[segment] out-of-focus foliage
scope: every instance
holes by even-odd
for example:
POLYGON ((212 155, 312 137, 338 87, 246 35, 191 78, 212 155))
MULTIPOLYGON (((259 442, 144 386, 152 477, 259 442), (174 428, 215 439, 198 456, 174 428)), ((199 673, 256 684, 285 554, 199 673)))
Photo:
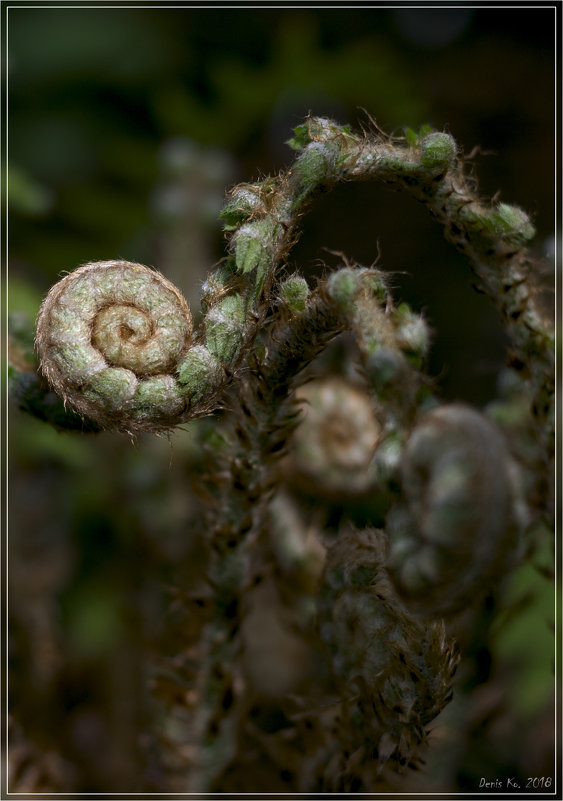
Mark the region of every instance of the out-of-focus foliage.
MULTIPOLYGON (((84 261, 120 257, 157 266, 192 298, 208 268, 224 255, 218 215, 225 189, 236 181, 276 172, 291 156, 280 144, 309 110, 359 125, 365 107, 385 130, 400 132, 404 125, 449 127, 459 141, 482 147, 475 159, 484 190, 521 203, 535 215, 537 256, 553 232, 553 19, 551 9, 252 9, 27 7, 13 3, 8 12, 8 112, 9 308, 16 329, 35 316, 42 296, 60 273, 84 261)), ((141 438, 134 444, 115 435, 60 434, 14 408, 10 410, 9 464, 10 728, 11 791, 128 792, 177 790, 191 758, 178 744, 189 721, 190 698, 183 698, 187 720, 170 718, 165 707, 178 701, 176 675, 191 668, 181 644, 191 623, 180 595, 199 583, 205 551, 194 535, 201 504, 193 489, 201 473, 203 444, 214 437, 214 419, 196 423, 166 439, 141 438), (167 774, 172 748, 180 778, 167 774), (157 739, 156 731, 166 732, 170 743, 157 739)), ((546 574, 551 563, 550 532, 538 532, 537 567, 527 563, 514 573, 499 610, 486 607, 457 632, 466 656, 456 697, 441 719, 425 773, 404 781, 401 790, 473 791, 481 776, 549 775, 552 768, 552 654, 553 588, 546 574)), ((495 396, 506 343, 494 314, 482 297, 469 291, 469 271, 412 201, 371 186, 344 186, 315 205, 291 259, 307 275, 318 274, 322 246, 344 251, 363 263, 374 261, 379 240, 383 267, 394 273, 395 295, 424 310, 435 332, 430 369, 443 396, 484 404, 495 396)), ((346 517, 362 523, 382 514, 374 500, 326 497, 326 491, 288 484, 286 490, 312 523, 324 514, 330 528, 346 517)), ((340 374, 348 353, 345 340, 327 355, 322 369, 340 374)), ((285 786, 265 763, 258 790, 285 786)))

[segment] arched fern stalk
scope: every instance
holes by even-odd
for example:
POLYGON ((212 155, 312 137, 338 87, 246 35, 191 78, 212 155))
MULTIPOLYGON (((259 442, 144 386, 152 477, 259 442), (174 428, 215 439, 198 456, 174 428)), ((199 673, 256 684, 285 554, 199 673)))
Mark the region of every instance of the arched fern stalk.
POLYGON ((289 169, 277 176, 233 188, 222 211, 228 254, 209 274, 203 288, 201 327, 194 332, 189 307, 179 291, 155 270, 122 260, 88 263, 65 276, 48 294, 38 316, 36 338, 40 372, 65 406, 57 405, 42 379, 13 362, 12 388, 20 406, 64 428, 112 429, 129 433, 164 432, 220 408, 229 387, 229 413, 213 448, 206 483, 209 502, 204 521, 210 557, 203 588, 186 588, 194 614, 201 616, 197 642, 181 645, 197 654, 195 721, 186 735, 196 752, 186 790, 208 791, 232 788, 237 768, 249 753, 264 754, 290 776, 290 789, 302 792, 377 788, 382 778, 420 765, 431 722, 449 702, 458 655, 444 622, 476 606, 530 545, 527 535, 537 518, 551 519, 546 499, 553 453, 554 331, 538 305, 534 262, 525 249, 535 230, 527 214, 518 207, 481 200, 453 136, 426 128, 397 139, 372 130, 358 134, 327 119, 309 116, 288 143, 298 154, 289 169), (313 288, 300 275, 279 278, 315 193, 344 181, 373 180, 414 196, 443 227, 446 238, 465 254, 482 287, 496 306, 511 341, 511 366, 516 367, 519 397, 527 399, 529 423, 536 433, 534 454, 519 459, 492 418, 466 405, 439 403, 423 373, 430 336, 423 317, 405 305, 395 306, 382 271, 345 262, 313 288), (380 498, 384 524, 363 529, 346 522, 332 538, 319 532, 320 559, 296 543, 300 530, 283 494, 283 466, 297 425, 301 443, 308 433, 294 398, 311 362, 345 329, 351 333, 377 435, 370 442, 364 487, 380 498), (285 726, 266 735, 250 714, 261 698, 252 666, 252 625, 264 586, 315 670, 303 673, 290 693, 285 685, 272 690, 285 726))
MULTIPOLYGON (((85 264, 54 287, 45 300, 38 321, 36 342, 42 371, 58 393, 78 412, 92 417, 104 427, 135 431, 167 428, 209 411, 251 350, 257 332, 264 319, 279 267, 284 265, 300 220, 317 191, 345 181, 376 180, 414 195, 444 227, 447 238, 470 257, 471 265, 497 305, 520 360, 528 367, 539 397, 552 387, 550 336, 534 302, 533 265, 522 248, 535 232, 527 215, 516 206, 486 204, 478 198, 472 180, 466 179, 456 144, 450 134, 431 132, 418 136, 410 133, 406 143, 372 134, 357 135, 329 120, 311 117, 297 129, 289 143, 299 154, 290 169, 278 177, 236 187, 222 212, 230 255, 209 276, 204 287, 203 306, 205 314, 202 330, 192 335, 191 314, 179 292, 157 273, 122 260, 85 264), (170 383, 158 378, 169 374, 170 383)), ((545 413, 545 402, 538 401, 538 409, 545 413)))

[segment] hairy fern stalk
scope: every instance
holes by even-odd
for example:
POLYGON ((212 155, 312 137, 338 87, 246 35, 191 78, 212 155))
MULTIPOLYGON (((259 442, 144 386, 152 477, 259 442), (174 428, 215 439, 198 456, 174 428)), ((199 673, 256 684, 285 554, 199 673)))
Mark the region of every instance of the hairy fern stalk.
MULTIPOLYGON (((553 329, 537 304, 534 264, 525 247, 535 231, 526 213, 515 206, 485 202, 466 173, 459 148, 450 134, 423 129, 398 140, 371 130, 360 134, 327 119, 309 116, 288 143, 297 152, 292 166, 280 175, 233 188, 221 213, 227 241, 227 255, 209 274, 203 288, 201 327, 194 331, 190 309, 180 292, 158 271, 122 260, 88 263, 65 276, 46 296, 36 324, 37 374, 14 363, 12 390, 20 406, 62 428, 77 428, 77 415, 92 430, 113 429, 131 434, 165 432, 227 405, 231 410, 209 449, 205 488, 209 502, 204 521, 209 550, 208 573, 200 588, 184 588, 201 620, 194 642, 182 645, 196 653, 199 665, 193 683, 198 699, 187 738, 196 755, 185 788, 198 792, 230 790, 240 785, 240 767, 266 758, 288 776, 288 789, 301 792, 374 790, 393 776, 421 767, 430 729, 451 699, 458 654, 450 622, 474 609, 525 552, 528 533, 540 517, 551 523, 545 487, 551 485, 554 374, 553 329), (527 462, 512 452, 499 425, 480 411, 463 404, 445 404, 432 394, 424 373, 430 334, 422 316, 405 305, 395 306, 382 271, 345 262, 313 288, 299 275, 280 278, 304 215, 318 193, 344 181, 373 180, 414 196, 443 227, 446 238, 463 252, 495 306, 511 340, 512 360, 536 435, 536 452, 527 462), (338 531, 317 531, 316 547, 307 540, 299 514, 283 492, 283 470, 303 471, 320 486, 326 480, 332 437, 337 437, 349 494, 377 496, 384 511, 379 525, 362 528, 343 520, 338 531), (307 391, 308 367, 343 330, 353 339, 360 381, 351 391, 326 384, 308 391, 317 429, 303 421, 299 403, 307 391), (302 670, 287 666, 283 681, 255 641, 258 610, 303 658, 302 670), (262 728, 251 711, 265 702, 275 705, 285 725, 273 730, 262 728), (270 684, 255 669, 262 658, 273 671, 270 684), (361 431, 353 429, 353 420, 366 419, 361 431), (53 405, 51 390, 63 403, 53 405)), ((339 486, 338 465, 332 472, 333 489, 339 486)))

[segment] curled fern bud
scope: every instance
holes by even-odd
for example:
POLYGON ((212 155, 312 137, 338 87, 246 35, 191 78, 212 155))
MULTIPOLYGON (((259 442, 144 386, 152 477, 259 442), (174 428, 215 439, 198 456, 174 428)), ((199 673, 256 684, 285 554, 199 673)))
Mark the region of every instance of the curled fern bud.
POLYGON ((303 407, 304 415, 294 435, 288 468, 289 480, 301 489, 305 488, 314 494, 340 498, 352 497, 365 493, 374 485, 376 478, 372 465, 373 455, 383 432, 375 413, 373 402, 365 390, 337 377, 328 377, 312 381, 297 390, 296 399, 303 407))
POLYGON ((357 269, 347 267, 339 270, 331 276, 328 281, 328 292, 333 301, 342 309, 346 311, 354 311, 356 300, 361 287, 361 281, 362 273, 357 269))
POLYGON ((65 277, 52 288, 42 305, 37 321, 36 342, 41 370, 53 388, 73 410, 94 420, 103 428, 116 428, 132 431, 164 429, 183 412, 188 399, 177 381, 177 370, 190 346, 192 337, 192 320, 189 307, 178 289, 160 274, 144 266, 123 261, 109 261, 85 264, 65 277))
POLYGON ((395 312, 394 317, 396 341, 398 346, 411 362, 417 366, 420 365, 428 353, 430 341, 430 335, 428 327, 424 319, 421 315, 413 313, 407 304, 401 304, 395 312))
POLYGON ((514 468, 502 437, 494 425, 481 414, 461 404, 451 404, 434 410, 426 415, 414 429, 406 445, 401 464, 401 481, 405 502, 396 506, 388 516, 387 531, 390 541, 390 568, 398 590, 416 608, 426 614, 452 615, 482 597, 506 570, 517 539, 520 511, 515 498, 514 468))
POLYGON ((501 238, 505 239, 511 244, 517 247, 521 247, 535 236, 535 229, 530 220, 528 215, 521 209, 515 206, 504 203, 500 203, 492 215, 494 229, 501 238))
POLYGON ((425 167, 432 168, 443 168, 444 170, 451 166, 456 154, 456 144, 454 139, 450 135, 443 132, 431 132, 420 141, 420 161, 425 167))
POLYGON ((460 217, 470 230, 481 232, 490 241, 496 242, 497 248, 505 247, 520 248, 535 236, 535 229, 528 216, 523 210, 516 206, 503 203, 491 208, 486 207, 475 200, 460 209, 460 217))
POLYGON ((224 221, 224 230, 227 232, 235 230, 243 223, 247 221, 262 210, 263 212, 260 196, 259 187, 244 186, 244 185, 235 190, 230 199, 223 208, 220 214, 221 219, 224 221))
POLYGON ((297 315, 301 314, 305 311, 308 297, 310 293, 308 285, 305 279, 297 275, 290 277, 280 284, 279 291, 279 298, 282 305, 288 310, 290 314, 297 315))

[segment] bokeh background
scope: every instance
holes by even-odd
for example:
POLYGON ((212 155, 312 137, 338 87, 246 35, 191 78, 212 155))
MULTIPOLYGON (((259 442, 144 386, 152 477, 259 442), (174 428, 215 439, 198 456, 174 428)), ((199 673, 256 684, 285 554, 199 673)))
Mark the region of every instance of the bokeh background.
MULTIPOLYGON (((555 20, 553 8, 243 8, 27 6, 16 2, 6 9, 9 250, 9 322, 20 331, 33 321, 43 295, 61 273, 87 261, 120 257, 158 267, 185 292, 194 311, 205 271, 225 254, 218 212, 229 186, 281 170, 292 158, 285 142, 309 110, 357 127, 368 124, 368 114, 389 134, 426 123, 451 132, 467 154, 478 145, 473 161, 483 194, 521 205, 531 213, 538 231, 533 247, 549 286, 553 267, 555 166, 555 20)), ((181 609, 174 607, 174 587, 186 585, 197 568, 197 542, 190 532, 199 510, 192 486, 200 465, 200 438, 209 420, 163 439, 141 436, 134 445, 119 435, 60 434, 14 408, 10 409, 9 480, 9 700, 13 791, 117 792, 164 791, 170 787, 156 730, 173 726, 154 688, 155 663, 177 656, 183 623, 181 609)), ((368 184, 342 186, 318 200, 304 222, 304 233, 291 255, 292 263, 313 279, 335 261, 331 249, 370 265, 381 252, 380 266, 393 273, 394 295, 425 314, 434 332, 430 372, 443 399, 461 399, 482 406, 495 397, 507 343, 487 298, 471 291, 472 277, 465 261, 446 244, 439 229, 411 199, 368 184)), ((444 789, 472 791, 480 776, 551 772, 553 645, 548 624, 553 612, 553 590, 537 571, 528 570, 511 591, 530 601, 507 636, 483 647, 474 681, 484 689, 475 723, 477 729, 496 708, 493 666, 509 658, 510 714, 502 716, 498 737, 471 737, 444 789)))

